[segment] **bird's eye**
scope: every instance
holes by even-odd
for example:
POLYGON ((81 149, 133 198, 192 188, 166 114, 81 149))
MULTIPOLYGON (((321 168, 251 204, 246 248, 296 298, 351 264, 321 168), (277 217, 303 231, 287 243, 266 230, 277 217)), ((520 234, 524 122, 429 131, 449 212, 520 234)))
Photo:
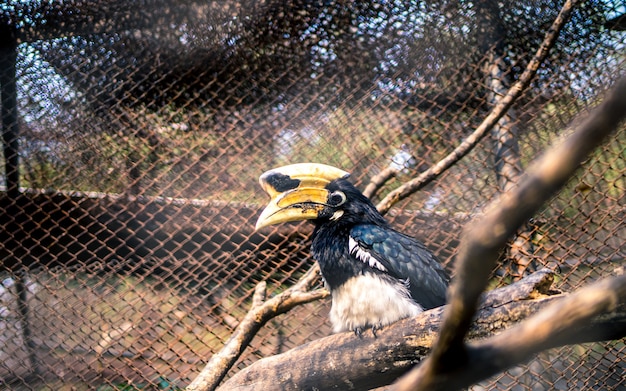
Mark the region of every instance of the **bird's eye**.
POLYGON ((328 203, 332 206, 339 206, 345 203, 347 199, 346 195, 342 192, 340 191, 336 191, 332 193, 331 193, 329 197, 328 203))

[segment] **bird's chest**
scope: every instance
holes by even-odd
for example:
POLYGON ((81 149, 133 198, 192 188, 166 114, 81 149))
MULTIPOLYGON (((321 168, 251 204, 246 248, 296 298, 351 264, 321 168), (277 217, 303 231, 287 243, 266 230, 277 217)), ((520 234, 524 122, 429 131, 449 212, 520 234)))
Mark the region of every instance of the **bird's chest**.
POLYGON ((382 327, 406 317, 414 316, 422 312, 422 307, 412 300, 406 285, 380 275, 372 273, 366 273, 349 278, 338 287, 331 288, 332 306, 330 313, 330 319, 334 332, 338 332, 373 327, 382 327))

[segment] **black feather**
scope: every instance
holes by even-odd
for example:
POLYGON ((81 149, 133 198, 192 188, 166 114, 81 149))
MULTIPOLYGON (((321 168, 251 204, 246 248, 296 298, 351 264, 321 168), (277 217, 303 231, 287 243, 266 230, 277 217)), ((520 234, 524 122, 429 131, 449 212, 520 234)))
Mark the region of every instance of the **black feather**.
POLYGON ((350 233, 359 246, 366 250, 382 264, 391 276, 401 280, 408 279, 410 292, 413 299, 425 309, 437 307, 445 304, 446 292, 449 279, 443 268, 430 251, 419 241, 389 228, 369 224, 367 225, 357 225, 353 227, 350 233))
MULTIPOLYGON (((313 236, 312 255, 318 262, 325 280, 331 290, 340 286, 352 277, 367 273, 374 273, 391 282, 408 282, 410 293, 414 301, 426 309, 433 308, 445 304, 445 295, 449 279, 443 268, 430 251, 419 241, 392 229, 368 198, 345 179, 338 179, 327 185, 328 192, 342 191, 346 196, 346 202, 336 207, 329 203, 314 222, 316 226, 313 236), (358 244, 359 248, 378 262, 366 262, 350 251, 350 236, 358 244), (342 212, 341 216, 337 217, 338 210, 342 212)), ((361 258, 367 258, 364 253, 361 258)))

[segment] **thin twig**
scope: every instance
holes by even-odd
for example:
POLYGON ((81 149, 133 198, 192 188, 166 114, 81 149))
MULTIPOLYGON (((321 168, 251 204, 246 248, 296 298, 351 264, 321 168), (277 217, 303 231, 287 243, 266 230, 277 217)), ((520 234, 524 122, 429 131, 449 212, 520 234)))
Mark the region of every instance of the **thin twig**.
POLYGON ((367 197, 371 199, 385 183, 396 176, 399 172, 396 168, 392 167, 388 167, 380 171, 376 176, 372 177, 369 183, 362 192, 367 197))
POLYGON ((217 387, 256 334, 265 323, 276 316, 286 312, 298 305, 321 299, 328 296, 328 291, 324 289, 309 290, 319 279, 319 267, 314 264, 300 279, 295 285, 266 301, 265 298, 266 284, 263 280, 256 286, 252 302, 252 306, 232 335, 219 352, 215 353, 200 374, 187 386, 186 391, 202 391, 213 390, 217 387))
POLYGON ((521 95, 522 91, 529 85, 541 64, 545 59, 549 51, 555 43, 560 31, 569 18, 578 1, 570 0, 564 4, 559 14, 546 34, 542 43, 537 51, 518 80, 498 102, 476 130, 466 138, 452 152, 418 176, 392 191, 382 200, 377 205, 377 209, 384 214, 396 203, 418 191, 438 177, 449 168, 470 152, 478 143, 498 122, 521 95))

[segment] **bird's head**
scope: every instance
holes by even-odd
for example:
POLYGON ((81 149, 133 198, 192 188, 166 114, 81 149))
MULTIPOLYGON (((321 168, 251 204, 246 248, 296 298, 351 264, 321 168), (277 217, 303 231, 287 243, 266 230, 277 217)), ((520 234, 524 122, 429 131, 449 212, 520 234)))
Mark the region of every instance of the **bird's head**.
POLYGON ((306 220, 314 220, 318 222, 350 222, 386 224, 383 218, 369 200, 353 185, 348 181, 349 173, 338 168, 327 165, 315 163, 299 163, 273 169, 262 174, 259 180, 262 187, 270 196, 270 201, 257 220, 256 229, 284 222, 306 220))

